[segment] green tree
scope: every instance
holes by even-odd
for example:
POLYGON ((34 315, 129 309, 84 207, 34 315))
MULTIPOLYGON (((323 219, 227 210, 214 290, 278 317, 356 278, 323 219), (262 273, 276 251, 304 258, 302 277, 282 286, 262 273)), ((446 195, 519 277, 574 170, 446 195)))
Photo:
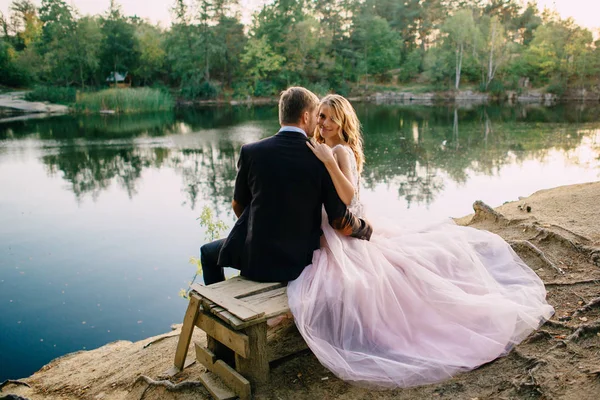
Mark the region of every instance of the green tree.
POLYGON ((264 79, 281 70, 282 66, 285 61, 285 58, 275 53, 267 41, 267 37, 254 38, 256 37, 251 37, 248 41, 241 59, 242 63, 246 69, 246 73, 253 79, 255 88, 259 81, 264 79))
POLYGON ((40 19, 43 24, 41 37, 38 48, 38 52, 43 59, 43 65, 41 71, 43 80, 56 84, 69 85, 76 80, 76 64, 74 61, 74 55, 73 43, 75 42, 76 24, 74 17, 72 8, 62 0, 42 0, 41 6, 39 11, 40 19))
POLYGON ((86 16, 77 20, 75 30, 71 44, 74 50, 72 55, 77 68, 77 72, 80 85, 83 89, 86 83, 95 79, 100 65, 100 55, 102 40, 102 35, 100 21, 95 17, 86 16))
POLYGON ((165 56, 169 74, 174 84, 178 85, 182 90, 185 86, 192 85, 199 85, 203 72, 202 53, 198 38, 198 27, 191 23, 192 17, 184 0, 176 0, 172 9, 174 20, 170 30, 166 33, 165 44, 166 53, 165 56))
POLYGON ((391 29, 387 20, 376 15, 362 14, 354 20, 355 26, 352 38, 353 44, 355 42, 360 68, 366 79, 366 85, 368 88, 368 78, 369 74, 381 76, 389 70, 398 67, 400 62, 401 39, 398 33, 391 29))
POLYGON ((238 16, 231 17, 226 15, 219 16, 219 23, 213 28, 215 40, 217 44, 215 54, 215 67, 226 85, 230 87, 233 81, 234 77, 240 73, 240 65, 239 61, 244 50, 247 40, 244 30, 244 26, 239 20, 238 16))
MULTIPOLYGON (((109 9, 106 16, 103 19, 101 29, 103 36, 101 55, 101 65, 104 76, 108 76, 114 72, 124 73, 127 72, 133 72, 137 66, 138 58, 134 25, 129 22, 121 13, 120 4, 119 6, 115 0, 111 0, 109 9)), ((116 74, 113 75, 116 81, 116 74)))
POLYGON ((144 85, 156 78, 162 72, 165 60, 166 54, 164 47, 164 34, 158 27, 142 22, 136 26, 135 34, 136 38, 135 44, 136 52, 139 56, 139 62, 137 67, 134 71, 135 76, 141 79, 144 85))
POLYGON ((485 16, 479 20, 479 26, 481 41, 479 49, 481 54, 480 59, 483 85, 487 91, 491 82, 495 78, 500 67, 504 66, 508 60, 509 56, 509 50, 510 44, 506 37, 505 30, 498 16, 491 17, 485 16))
POLYGON ((32 45, 40 37, 42 24, 38 16, 37 10, 34 4, 28 0, 14 0, 10 7, 12 14, 13 28, 19 40, 19 47, 26 48, 32 45))
POLYGON ((447 46, 454 49, 455 55, 455 90, 459 89, 463 64, 463 60, 467 49, 474 46, 477 36, 472 10, 460 10, 452 16, 448 18, 442 26, 442 30, 446 35, 447 46))

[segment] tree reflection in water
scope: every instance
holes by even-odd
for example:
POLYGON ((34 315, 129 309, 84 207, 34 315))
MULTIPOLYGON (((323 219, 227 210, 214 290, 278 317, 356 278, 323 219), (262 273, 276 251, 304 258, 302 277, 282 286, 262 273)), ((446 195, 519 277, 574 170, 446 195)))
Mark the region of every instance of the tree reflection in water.
MULTIPOLYGON (((229 212, 236 172, 236 163, 241 145, 273 134, 278 128, 276 106, 266 107, 222 107, 180 110, 176 113, 156 113, 149 115, 117 116, 66 116, 42 120, 22 121, 0 125, 0 138, 4 143, 23 138, 39 139, 38 146, 43 149, 42 160, 51 176, 61 173, 78 199, 88 195, 95 199, 114 182, 131 197, 135 195, 144 170, 170 168, 181 177, 186 206, 194 210, 199 200, 208 201, 217 212, 229 212)), ((407 204, 431 204, 449 181, 464 185, 472 174, 497 175, 502 167, 531 160, 544 161, 552 150, 569 152, 581 145, 584 137, 598 136, 600 107, 580 105, 554 108, 480 106, 469 108, 378 105, 356 103, 356 109, 363 125, 366 163, 362 183, 367 190, 382 184, 397 188, 399 196, 406 199, 407 204)), ((598 143, 589 138, 586 142, 598 154, 598 143)))

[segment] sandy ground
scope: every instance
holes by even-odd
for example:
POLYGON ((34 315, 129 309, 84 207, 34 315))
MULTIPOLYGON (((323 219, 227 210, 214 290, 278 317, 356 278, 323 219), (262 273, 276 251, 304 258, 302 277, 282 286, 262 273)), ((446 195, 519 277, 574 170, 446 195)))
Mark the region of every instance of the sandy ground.
MULTIPOLYGON (((505 357, 441 383, 414 388, 380 391, 357 388, 337 379, 307 351, 272 366, 271 382, 255 391, 255 399, 442 399, 551 399, 598 400, 600 396, 600 182, 556 188, 538 192, 517 202, 508 203, 494 210, 481 203, 474 203, 475 214, 458 219, 457 223, 495 232, 508 241, 527 263, 546 283, 549 301, 556 309, 555 316, 505 357)), ((177 341, 176 331, 134 343, 122 341, 112 343, 95 350, 78 352, 56 359, 31 376, 4 386, 0 396, 11 394, 30 399, 147 399, 210 399, 210 394, 196 381, 205 368, 195 363, 171 379, 173 384, 188 383, 169 390, 164 384, 148 384, 160 380, 161 373, 171 366, 177 341), (141 379, 142 375, 151 379, 141 379)), ((205 342, 205 336, 197 329, 193 340, 205 342)))

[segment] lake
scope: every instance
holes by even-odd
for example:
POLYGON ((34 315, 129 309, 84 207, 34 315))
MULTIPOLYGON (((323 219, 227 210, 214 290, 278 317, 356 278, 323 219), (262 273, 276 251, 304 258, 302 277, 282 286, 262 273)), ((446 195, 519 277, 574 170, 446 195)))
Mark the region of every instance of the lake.
MULTIPOLYGON (((117 339, 134 341, 169 331, 170 325, 182 321, 186 303, 177 293, 191 281, 195 269, 187 260, 197 254, 206 234, 197 219, 206 205, 230 227, 235 219, 230 208, 239 149, 245 143, 272 135, 278 128, 276 106, 250 108, 244 107, 185 108, 172 113, 120 116, 63 116, 0 123, 0 380, 28 376, 50 360, 70 352, 96 348, 117 339)), ((366 164, 360 193, 369 213, 386 216, 401 223, 463 216, 472 212, 472 202, 480 199, 494 207, 545 188, 600 179, 600 105, 580 104, 547 108, 536 106, 475 106, 465 108, 359 104, 355 105, 364 130, 366 164)))

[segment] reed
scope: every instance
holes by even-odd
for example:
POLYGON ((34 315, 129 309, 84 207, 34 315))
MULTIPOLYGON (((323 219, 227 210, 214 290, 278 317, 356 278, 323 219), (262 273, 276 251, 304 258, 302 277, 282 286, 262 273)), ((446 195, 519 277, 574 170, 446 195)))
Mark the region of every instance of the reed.
POLYGON ((173 98, 167 93, 158 89, 148 88, 113 88, 97 92, 87 93, 78 93, 74 108, 76 112, 85 113, 98 113, 104 111, 112 111, 116 113, 130 113, 160 111, 165 111, 172 110, 174 106, 173 98))

